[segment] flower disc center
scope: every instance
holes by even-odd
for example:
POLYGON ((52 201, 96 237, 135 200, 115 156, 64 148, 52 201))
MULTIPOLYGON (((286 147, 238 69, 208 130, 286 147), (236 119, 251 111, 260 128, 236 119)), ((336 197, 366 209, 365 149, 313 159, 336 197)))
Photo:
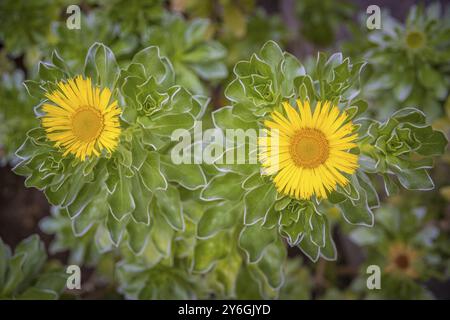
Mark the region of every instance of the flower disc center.
POLYGON ((103 128, 103 118, 100 112, 93 108, 82 108, 75 113, 72 117, 72 127, 74 135, 78 137, 81 141, 90 141, 95 139, 99 137, 101 132, 103 128))
POLYGON ((315 168, 324 163, 329 158, 329 145, 328 141, 323 133, 317 129, 305 128, 297 131, 291 139, 289 150, 291 156, 294 162, 298 167, 309 168, 315 168))

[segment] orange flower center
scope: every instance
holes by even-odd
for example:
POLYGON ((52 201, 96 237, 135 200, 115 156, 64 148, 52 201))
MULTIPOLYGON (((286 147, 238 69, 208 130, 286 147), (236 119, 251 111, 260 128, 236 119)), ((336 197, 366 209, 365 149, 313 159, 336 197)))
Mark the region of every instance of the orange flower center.
POLYGON ((289 150, 291 156, 294 162, 298 167, 307 168, 315 168, 324 163, 329 158, 329 143, 324 134, 317 129, 305 128, 297 131, 293 137, 291 138, 289 150))

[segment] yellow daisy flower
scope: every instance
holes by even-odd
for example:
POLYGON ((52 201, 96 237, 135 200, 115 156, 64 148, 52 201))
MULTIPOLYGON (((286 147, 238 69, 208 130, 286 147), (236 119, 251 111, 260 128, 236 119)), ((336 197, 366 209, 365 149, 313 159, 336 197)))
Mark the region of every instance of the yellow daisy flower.
POLYGON ((66 82, 60 81, 56 90, 45 95, 54 104, 46 103, 43 105, 43 109, 46 114, 41 118, 42 125, 45 129, 48 139, 54 142, 56 147, 61 147, 64 151, 64 157, 70 153, 83 161, 92 155, 99 156, 104 149, 110 153, 117 147, 121 130, 119 120, 119 115, 121 112, 116 100, 111 102, 111 91, 107 88, 100 88, 93 86, 90 78, 84 79, 81 75, 71 79, 66 82))
POLYGON ((286 102, 282 103, 287 117, 275 110, 271 115, 272 120, 266 120, 264 123, 267 128, 267 137, 258 139, 260 159, 267 175, 273 175, 273 181, 279 193, 299 199, 309 199, 314 195, 318 198, 327 198, 327 193, 336 189, 337 185, 345 186, 349 181, 342 173, 353 174, 358 166, 358 156, 347 152, 356 146, 357 133, 353 133, 354 125, 349 121, 346 113, 341 113, 337 107, 328 102, 318 102, 313 113, 308 102, 303 103, 297 99, 299 112, 286 102))

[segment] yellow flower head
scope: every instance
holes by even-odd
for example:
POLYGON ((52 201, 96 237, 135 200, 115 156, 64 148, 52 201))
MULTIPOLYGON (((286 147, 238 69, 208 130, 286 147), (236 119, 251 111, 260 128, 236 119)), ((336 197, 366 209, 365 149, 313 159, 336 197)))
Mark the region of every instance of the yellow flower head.
POLYGON ((42 125, 45 129, 48 139, 54 142, 56 147, 61 147, 64 151, 64 156, 70 153, 83 161, 92 155, 99 156, 105 148, 109 154, 117 147, 121 130, 119 120, 119 115, 121 111, 116 101, 111 102, 111 91, 107 88, 101 89, 92 85, 90 78, 85 79, 81 76, 76 77, 65 82, 62 81, 58 83, 58 89, 50 93, 46 93, 46 97, 54 104, 46 103, 43 105, 43 109, 46 114, 42 117, 42 125))
POLYGON ((347 117, 347 113, 341 113, 337 107, 328 102, 318 102, 313 113, 307 100, 304 104, 297 99, 299 112, 287 103, 283 103, 286 116, 275 110, 271 115, 272 120, 266 120, 264 123, 267 128, 268 137, 259 139, 260 158, 266 174, 274 175, 273 181, 279 193, 299 199, 310 199, 314 194, 318 198, 326 198, 329 191, 336 190, 337 185, 347 185, 348 179, 341 173, 353 174, 358 166, 358 160, 357 155, 347 152, 356 146, 357 133, 353 133, 354 127, 347 117), (279 139, 273 139, 276 134, 279 139))
POLYGON ((419 252, 407 245, 403 243, 394 243, 389 247, 388 256, 388 263, 385 270, 388 273, 400 275, 404 275, 411 278, 417 278, 419 275, 416 269, 419 256, 419 252))

